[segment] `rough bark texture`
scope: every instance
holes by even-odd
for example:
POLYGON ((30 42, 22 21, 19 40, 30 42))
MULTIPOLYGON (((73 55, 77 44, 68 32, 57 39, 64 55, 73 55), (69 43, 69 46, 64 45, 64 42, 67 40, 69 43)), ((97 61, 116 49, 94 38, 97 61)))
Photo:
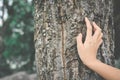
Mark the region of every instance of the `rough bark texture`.
POLYGON ((120 3, 119 5, 120 1, 120 0, 114 0, 114 19, 115 33, 115 55, 116 59, 119 59, 120 57, 120 3))
POLYGON ((78 54, 76 46, 76 39, 75 37, 81 32, 85 35, 86 29, 84 19, 85 15, 86 16, 91 20, 95 21, 102 29, 104 35, 103 38, 104 41, 101 47, 98 52, 98 58, 102 60, 104 62, 108 64, 113 65, 114 63, 114 59, 113 55, 114 51, 114 38, 113 19, 112 15, 113 13, 113 5, 112 0, 34 0, 35 8, 35 17, 34 15, 35 22, 35 34, 34 38, 36 51, 36 64, 37 68, 38 80, 103 80, 102 78, 95 73, 90 70, 85 66, 83 65, 78 56, 78 54))

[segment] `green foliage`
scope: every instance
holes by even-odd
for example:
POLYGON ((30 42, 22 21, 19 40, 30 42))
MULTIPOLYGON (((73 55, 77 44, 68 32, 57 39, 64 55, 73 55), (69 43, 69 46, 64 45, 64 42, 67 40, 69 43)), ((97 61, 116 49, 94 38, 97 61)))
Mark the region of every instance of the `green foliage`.
POLYGON ((13 72, 15 72, 21 70, 25 70, 29 72, 33 72, 33 71, 32 67, 33 69, 34 55, 34 51, 33 34, 34 29, 33 25, 34 21, 33 23, 33 9, 32 2, 28 2, 27 0, 13 0, 13 1, 12 5, 9 5, 9 1, 11 0, 4 0, 4 5, 6 8, 8 12, 8 17, 6 21, 4 23, 6 24, 2 26, 5 27, 3 26, 7 26, 7 27, 4 33, 4 39, 5 49, 2 56, 3 56, 6 61, 6 66, 11 65, 11 63, 12 61, 12 64, 16 64, 17 68, 16 66, 13 70, 12 68, 13 72), (23 63, 21 62, 27 62, 24 64, 22 64, 23 63), (19 66, 20 64, 22 65, 20 66, 19 66), (8 59, 8 63, 7 61, 8 59))

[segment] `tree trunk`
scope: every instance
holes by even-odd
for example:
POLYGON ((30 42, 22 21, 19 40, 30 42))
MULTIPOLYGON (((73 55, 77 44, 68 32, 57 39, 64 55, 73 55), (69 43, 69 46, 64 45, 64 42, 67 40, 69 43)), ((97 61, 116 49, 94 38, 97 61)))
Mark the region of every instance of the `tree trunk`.
POLYGON ((119 11, 120 7, 120 4, 119 6, 120 0, 114 0, 114 20, 115 32, 116 36, 115 34, 115 52, 114 50, 115 55, 115 59, 119 59, 120 57, 120 34, 119 36, 120 32, 120 9, 119 11))
POLYGON ((108 64, 113 65, 114 63, 114 56, 113 58, 114 50, 114 34, 113 19, 112 14, 113 16, 113 5, 112 0, 34 0, 35 8, 35 17, 34 15, 35 23, 35 33, 34 37, 36 52, 36 56, 35 54, 36 59, 36 63, 38 78, 38 80, 103 80, 100 76, 93 72, 84 65, 83 64, 80 60, 77 50, 76 45, 76 36, 81 32, 84 36, 83 42, 84 41, 86 33, 86 28, 84 20, 85 15, 86 16, 92 21, 92 20, 96 22, 99 26, 101 26, 103 34, 104 34, 103 39, 104 41, 101 47, 98 52, 98 59, 99 59, 108 64))

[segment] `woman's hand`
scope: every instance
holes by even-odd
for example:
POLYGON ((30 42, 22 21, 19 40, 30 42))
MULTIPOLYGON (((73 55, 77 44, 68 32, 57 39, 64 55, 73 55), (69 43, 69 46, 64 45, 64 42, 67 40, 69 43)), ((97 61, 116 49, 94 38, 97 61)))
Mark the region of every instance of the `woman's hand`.
POLYGON ((92 25, 91 25, 89 20, 86 18, 85 19, 85 20, 87 28, 87 32, 86 39, 84 43, 82 43, 82 34, 79 34, 77 37, 77 47, 79 55, 81 59, 86 66, 92 70, 96 72, 100 75, 107 80, 120 80, 120 70, 118 69, 103 63, 100 61, 96 59, 97 51, 102 42, 102 37, 103 35, 100 28, 95 24, 95 22, 92 23, 92 25), (92 26, 93 24, 94 29, 94 33, 92 36, 92 26))
POLYGON ((102 38, 103 34, 101 31, 101 29, 97 26, 95 22, 92 23, 92 25, 91 24, 87 17, 86 16, 85 20, 87 28, 86 38, 84 44, 82 41, 82 34, 80 33, 77 37, 77 47, 79 55, 82 61, 85 65, 92 62, 96 61, 97 59, 96 60, 97 51, 102 42, 102 38), (94 34, 92 35, 92 27, 93 25, 94 30, 93 28, 94 31, 94 34))

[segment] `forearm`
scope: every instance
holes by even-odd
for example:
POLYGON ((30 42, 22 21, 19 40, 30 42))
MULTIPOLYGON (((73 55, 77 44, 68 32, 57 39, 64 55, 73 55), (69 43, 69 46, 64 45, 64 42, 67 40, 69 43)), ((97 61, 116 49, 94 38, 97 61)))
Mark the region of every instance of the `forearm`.
POLYGON ((120 70, 118 69, 103 63, 98 60, 95 61, 90 63, 87 63, 86 66, 87 66, 91 69, 96 72, 100 75, 107 80, 120 80, 120 70))

